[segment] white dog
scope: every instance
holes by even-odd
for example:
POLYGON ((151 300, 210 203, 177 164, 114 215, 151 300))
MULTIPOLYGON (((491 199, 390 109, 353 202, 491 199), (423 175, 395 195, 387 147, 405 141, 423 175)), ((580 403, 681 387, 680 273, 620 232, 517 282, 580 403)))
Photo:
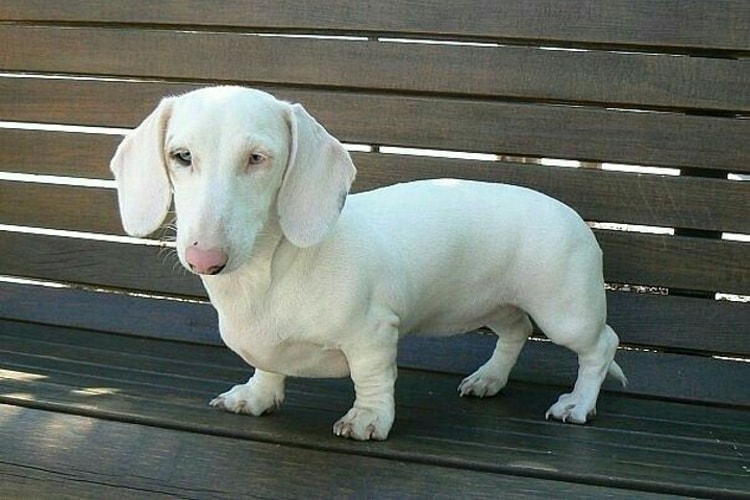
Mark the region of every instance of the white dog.
POLYGON ((177 253, 183 265, 199 275, 218 313, 221 336, 227 345, 257 370, 248 381, 215 398, 210 404, 234 412, 260 415, 277 409, 284 399, 285 377, 352 377, 356 394, 353 406, 333 427, 334 434, 359 440, 386 439, 393 423, 397 344, 401 336, 412 333, 446 336, 487 326, 499 335, 492 358, 459 385, 460 395, 493 396, 505 386, 510 371, 532 329, 531 316, 551 340, 578 353, 579 370, 575 388, 550 407, 546 416, 582 424, 593 414, 601 385, 608 372, 625 383, 623 372, 613 360, 619 338, 607 324, 601 252, 591 231, 575 212, 559 202, 531 190, 513 186, 444 179, 401 184, 351 196, 343 207, 356 170, 345 148, 302 108, 259 91, 237 87, 212 87, 165 99, 120 145, 110 164, 117 181, 122 222, 129 235, 144 236, 156 230, 166 217, 173 193, 177 219, 177 253))

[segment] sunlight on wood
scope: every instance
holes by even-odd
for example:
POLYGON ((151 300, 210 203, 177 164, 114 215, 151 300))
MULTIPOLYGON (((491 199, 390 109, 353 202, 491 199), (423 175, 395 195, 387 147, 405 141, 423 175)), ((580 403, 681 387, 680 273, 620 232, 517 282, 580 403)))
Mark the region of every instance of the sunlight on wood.
POLYGON ((119 389, 106 387, 86 387, 88 388, 70 390, 70 393, 75 395, 88 397, 95 396, 112 395, 117 394, 121 392, 119 389))
POLYGON ((134 244, 152 246, 166 247, 173 248, 175 243, 165 241, 124 236, 120 236, 86 232, 65 230, 49 229, 14 225, 0 224, 0 232, 4 231, 29 234, 53 236, 111 242, 116 243, 134 244))
POLYGON ((36 396, 30 393, 26 392, 11 392, 7 393, 0 393, 0 396, 7 399, 22 401, 35 401, 37 400, 36 396))
POLYGON ((7 380, 26 382, 36 381, 43 380, 48 378, 47 376, 35 373, 26 372, 7 369, 0 369, 0 379, 7 380))
POLYGON ((666 227, 631 224, 629 224, 602 222, 588 222, 589 226, 596 229, 644 233, 649 234, 674 235, 674 229, 666 227))
POLYGON ((59 185, 115 189, 116 185, 114 180, 73 177, 33 174, 4 172, 0 172, 0 181, 5 181, 59 185))
POLYGON ((499 159, 498 155, 493 154, 470 152, 454 151, 418 148, 412 148, 389 146, 381 146, 379 150, 381 153, 398 155, 419 156, 442 158, 465 159, 485 161, 496 161, 499 159))
POLYGON ((74 133, 112 135, 124 135, 128 133, 130 129, 125 128, 103 127, 75 125, 40 123, 9 121, 0 121, 0 129, 32 130, 37 131, 63 132, 74 133))
POLYGON ((637 165, 631 165, 611 163, 603 163, 601 167, 602 170, 623 172, 674 176, 679 176, 681 172, 680 169, 673 168, 657 167, 637 165))

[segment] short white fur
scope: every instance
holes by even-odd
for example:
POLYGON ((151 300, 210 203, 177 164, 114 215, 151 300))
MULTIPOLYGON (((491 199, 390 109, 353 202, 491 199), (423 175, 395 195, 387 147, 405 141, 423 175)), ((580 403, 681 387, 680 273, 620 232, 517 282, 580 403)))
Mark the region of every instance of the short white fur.
POLYGON ((177 253, 184 267, 198 271, 217 313, 224 343, 256 369, 250 380, 215 398, 210 404, 233 412, 260 415, 277 409, 284 400, 284 377, 352 377, 356 394, 353 406, 333 427, 335 435, 361 440, 386 440, 395 419, 394 389, 398 340, 405 334, 452 335, 487 325, 499 336, 490 360, 458 385, 461 396, 491 397, 501 391, 532 328, 530 316, 552 341, 576 352, 580 365, 574 389, 550 407, 546 415, 566 422, 583 423, 594 414, 600 387, 608 372, 625 383, 624 375, 614 359, 619 338, 607 324, 601 252, 590 229, 574 211, 558 201, 531 190, 513 186, 446 179, 405 183, 347 197, 356 170, 345 148, 299 105, 283 102, 264 92, 238 87, 212 87, 165 99, 120 145, 110 164, 117 182, 122 222, 127 233, 141 237, 157 229, 165 219, 173 193, 177 219, 177 253), (189 151, 190 165, 178 158, 189 151))

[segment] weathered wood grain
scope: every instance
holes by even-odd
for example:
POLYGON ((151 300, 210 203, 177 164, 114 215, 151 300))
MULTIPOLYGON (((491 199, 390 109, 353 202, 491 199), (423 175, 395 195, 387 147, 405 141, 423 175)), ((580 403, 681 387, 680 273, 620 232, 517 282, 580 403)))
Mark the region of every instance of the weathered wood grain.
POLYGON ((94 187, 78 187, 53 184, 30 183, 10 181, 0 181, 0 223, 53 229, 74 230, 97 233, 114 234, 124 234, 121 225, 116 190, 94 187))
POLYGON ((109 161, 122 137, 118 135, 76 133, 42 130, 0 129, 0 171, 9 172, 100 179, 111 179, 112 175, 108 167, 109 161))
POLYGON ((64 73, 162 79, 203 80, 209 75, 213 81, 251 82, 255 85, 305 85, 368 90, 490 96, 499 98, 565 102, 591 102, 614 107, 700 109, 734 112, 750 111, 750 92, 745 84, 750 77, 750 60, 664 56, 606 51, 551 51, 533 47, 427 44, 299 38, 250 36, 244 34, 131 29, 0 26, 0 45, 8 48, 0 59, 0 67, 8 71, 64 73))
MULTIPOLYGON (((502 102, 494 100, 473 100, 307 90, 274 87, 269 89, 281 98, 303 103, 309 111, 337 137, 344 142, 496 153, 521 156, 577 159, 672 167, 695 167, 743 172, 749 169, 750 146, 745 139, 750 133, 750 120, 665 113, 639 113, 593 108, 502 102)), ((5 120, 121 127, 135 127, 153 109, 162 96, 194 89, 196 85, 181 84, 173 85, 157 82, 79 81, 75 80, 0 78, 0 114, 5 120)))
POLYGON ((415 463, 400 463, 387 459, 306 449, 161 428, 135 423, 103 421, 96 418, 0 405, 0 418, 14 423, 13 428, 3 425, 0 435, 7 446, 0 468, 0 493, 7 495, 54 497, 61 495, 88 497, 102 495, 123 498, 234 498, 238 495, 255 498, 304 497, 321 491, 334 497, 368 496, 414 498, 426 495, 435 496, 470 495, 475 498, 493 498, 498 490, 511 498, 544 497, 550 489, 576 496, 598 494, 626 498, 625 493, 605 487, 589 489, 576 484, 415 463), (56 432, 38 431, 51 428, 64 430, 56 432))
MULTIPOLYGON (((750 208, 750 183, 704 178, 645 175, 590 169, 558 168, 508 163, 443 159, 367 153, 356 153, 352 156, 359 170, 352 191, 357 192, 413 180, 448 177, 515 184, 538 190, 571 205, 585 220, 746 233, 750 233, 750 222, 746 208, 750 208)), ((124 234, 120 223, 115 191, 111 189, 0 181, 0 223, 113 234, 124 234)), ((112 152, 107 141, 101 141, 107 145, 89 165, 89 175, 112 177, 106 165, 112 152)), ((35 164, 48 174, 67 174, 66 159, 58 170, 55 160, 45 160, 35 164)), ((80 171, 84 168, 77 161, 72 169, 80 171)), ((38 152, 46 152, 42 141, 38 152)), ((58 144, 54 144, 51 151, 57 150, 58 144)), ((98 145, 94 142, 89 151, 98 145)))
MULTIPOLYGON (((0 262, 0 273, 57 281, 98 285, 154 292, 203 296, 203 291, 196 277, 187 275, 170 251, 158 247, 10 232, 1 232, 0 247, 4 258, 0 262)), ((641 234, 612 231, 595 231, 605 256, 604 269, 605 279, 612 282, 740 294, 750 294, 750 266, 746 257, 748 244, 740 242, 676 236, 641 234)))
MULTIPOLYGON (((85 416, 179 430, 198 435, 233 437, 232 443, 269 442, 276 446, 323 450, 333 460, 342 453, 351 460, 372 456, 392 461, 458 470, 479 470, 501 476, 507 474, 581 482, 672 493, 728 495, 742 490, 745 479, 738 454, 750 434, 744 410, 688 405, 666 400, 654 401, 606 392, 600 402, 598 419, 583 428, 544 421, 541 414, 558 389, 514 382, 501 397, 481 401, 456 397, 456 377, 402 369, 397 390, 398 420, 388 443, 353 443, 330 437, 330 424, 351 402, 350 382, 343 380, 290 380, 287 400, 280 415, 257 419, 223 413, 205 405, 207 398, 244 375, 241 365, 227 351, 190 346, 184 351, 175 344, 146 341, 155 347, 144 352, 142 343, 121 337, 111 339, 99 358, 97 344, 64 343, 65 329, 49 329, 58 341, 33 343, 33 337, 6 323, 1 328, 27 346, 14 345, 18 356, 7 361, 0 398, 4 403, 70 412, 85 416), (587 453, 572 453, 584 441, 587 453), (45 349, 55 349, 56 357, 44 356, 45 349), (653 450, 653 441, 660 442, 658 454, 653 450)), ((74 440, 81 429, 72 427, 64 433, 38 433, 38 439, 74 440)), ((157 460, 159 453, 140 456, 141 461, 157 460)))
POLYGON ((147 23, 157 25, 181 25, 269 30, 390 33, 414 36, 482 39, 559 44, 627 46, 650 48, 665 47, 670 50, 711 50, 750 51, 750 36, 746 28, 750 22, 750 14, 744 0, 669 0, 656 3, 645 0, 600 0, 594 9, 586 0, 567 1, 563 4, 554 0, 528 2, 524 0, 467 0, 448 2, 413 1, 409 2, 383 2, 355 5, 346 0, 323 1, 257 0, 250 5, 240 0, 222 1, 221 8, 206 10, 199 0, 166 0, 156 4, 147 0, 132 0, 125 2, 98 0, 83 3, 72 0, 61 0, 51 3, 41 0, 5 0, 0 7, 0 18, 14 21, 73 23, 147 23))
MULTIPOLYGON (((2 283, 0 287, 0 317, 17 320, 128 335, 213 344, 221 344, 216 313, 207 302, 186 302, 166 297, 158 298, 89 290, 67 289, 9 283, 2 283), (39 304, 47 305, 40 309, 39 304)), ((623 345, 653 348, 660 350, 695 351, 701 353, 734 354, 740 356, 750 356, 750 341, 747 326, 750 322, 750 305, 744 303, 676 296, 665 296, 609 291, 608 296, 608 322, 618 333, 623 345)), ((450 372, 450 359, 445 367, 436 361, 433 368, 450 372)), ((455 338, 456 351, 461 351, 462 342, 455 338)), ((484 360, 485 353, 474 360, 477 366, 484 360)))

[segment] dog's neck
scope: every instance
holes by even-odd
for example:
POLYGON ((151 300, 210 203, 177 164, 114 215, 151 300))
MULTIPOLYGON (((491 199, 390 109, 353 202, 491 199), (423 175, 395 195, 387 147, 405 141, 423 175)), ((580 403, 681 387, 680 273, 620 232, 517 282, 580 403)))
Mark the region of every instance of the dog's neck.
POLYGON ((231 302, 236 300, 240 295, 253 303, 261 302, 276 280, 290 267, 299 249, 290 243, 284 236, 276 216, 272 215, 259 233, 250 255, 240 267, 228 274, 208 275, 200 276, 214 306, 220 308, 225 301, 231 302))

